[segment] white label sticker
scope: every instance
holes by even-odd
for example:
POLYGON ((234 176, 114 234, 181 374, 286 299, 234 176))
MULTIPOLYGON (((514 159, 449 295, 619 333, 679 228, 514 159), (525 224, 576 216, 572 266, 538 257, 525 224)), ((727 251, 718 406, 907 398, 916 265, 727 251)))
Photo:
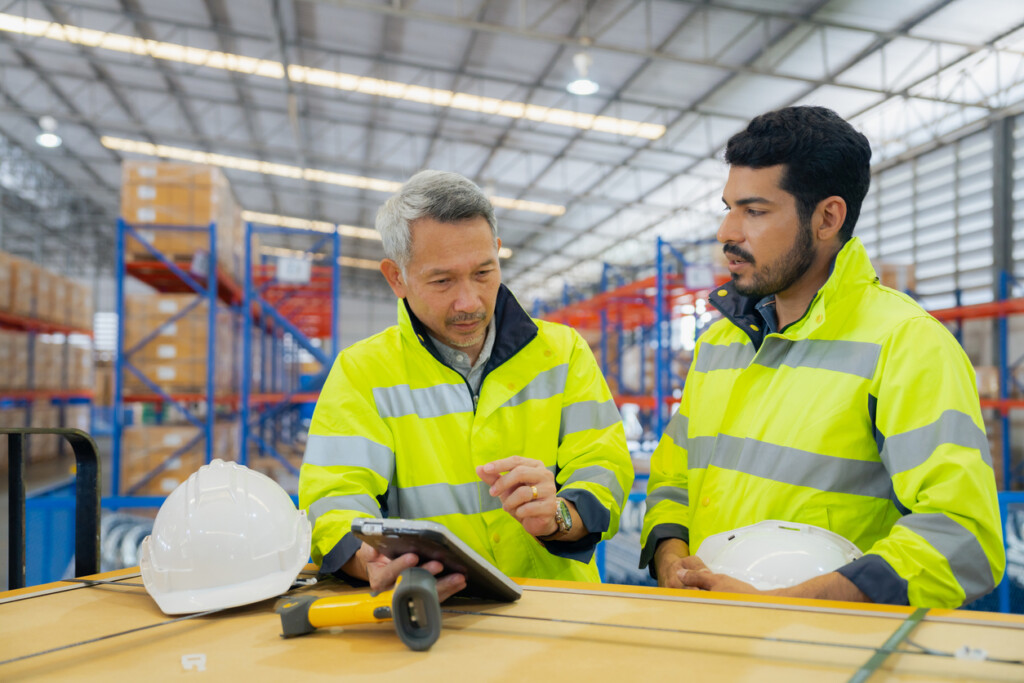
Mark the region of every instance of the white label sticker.
POLYGON ((140 165, 136 167, 137 174, 141 177, 155 177, 157 172, 156 166, 152 165, 140 165))
POLYGON ((137 211, 136 220, 139 222, 154 222, 156 215, 155 209, 148 207, 140 207, 137 211))
POLYGON ((177 350, 175 345, 171 344, 162 344, 157 347, 157 357, 161 359, 166 359, 175 358, 177 355, 177 350))
POLYGON ((180 447, 183 443, 183 439, 181 435, 176 433, 171 433, 165 435, 163 439, 163 445, 167 447, 180 447))
POLYGON ((310 282, 312 261, 305 259, 280 258, 277 262, 276 272, 276 276, 279 281, 285 283, 306 283, 310 282))
POLYGON ((173 367, 163 366, 159 366, 157 369, 157 378, 160 380, 174 380, 176 377, 176 372, 173 367))
POLYGON ((158 302, 158 311, 162 313, 176 313, 178 310, 178 302, 170 299, 160 299, 158 302))
POLYGON ((162 336, 177 336, 177 323, 171 323, 161 327, 159 333, 162 336))
POLYGON ((150 200, 156 198, 156 189, 154 186, 146 185, 139 185, 137 188, 137 198, 144 200, 150 200))

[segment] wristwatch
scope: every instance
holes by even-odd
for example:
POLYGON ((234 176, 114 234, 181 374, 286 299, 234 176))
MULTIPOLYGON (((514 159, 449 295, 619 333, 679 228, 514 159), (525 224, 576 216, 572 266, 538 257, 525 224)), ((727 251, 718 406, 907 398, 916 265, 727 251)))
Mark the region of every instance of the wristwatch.
POLYGON ((565 501, 561 498, 556 498, 557 505, 555 515, 555 521, 558 527, 558 532, 565 533, 569 533, 573 526, 573 520, 567 505, 565 501))

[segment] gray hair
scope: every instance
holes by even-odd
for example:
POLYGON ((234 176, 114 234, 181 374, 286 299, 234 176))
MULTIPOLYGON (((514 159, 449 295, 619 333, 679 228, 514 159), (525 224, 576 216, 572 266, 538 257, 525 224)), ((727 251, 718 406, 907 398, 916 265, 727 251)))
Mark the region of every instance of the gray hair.
POLYGON ((377 212, 375 226, 381 236, 386 257, 396 262, 403 271, 412 257, 412 243, 410 225, 421 218, 429 218, 442 223, 454 223, 477 217, 487 219, 496 245, 497 229, 493 206, 487 197, 477 185, 460 174, 433 170, 424 170, 412 176, 377 212))

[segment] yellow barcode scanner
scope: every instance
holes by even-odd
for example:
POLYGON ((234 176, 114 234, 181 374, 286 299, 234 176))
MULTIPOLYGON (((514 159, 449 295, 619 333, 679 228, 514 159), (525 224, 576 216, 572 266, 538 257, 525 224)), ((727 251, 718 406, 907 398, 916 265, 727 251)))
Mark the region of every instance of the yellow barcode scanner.
POLYGON ((290 599, 278 608, 282 622, 283 638, 308 634, 319 628, 375 623, 392 620, 399 637, 413 651, 427 651, 439 637, 441 629, 441 611, 434 576, 422 568, 405 569, 400 575, 393 589, 374 595, 362 593, 322 598, 303 596, 290 599))

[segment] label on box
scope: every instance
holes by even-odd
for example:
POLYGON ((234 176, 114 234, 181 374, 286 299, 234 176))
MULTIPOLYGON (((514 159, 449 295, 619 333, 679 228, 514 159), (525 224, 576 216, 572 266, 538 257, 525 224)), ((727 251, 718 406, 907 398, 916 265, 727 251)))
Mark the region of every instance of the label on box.
POLYGON ((157 310, 161 313, 176 313, 178 310, 178 302, 170 299, 159 299, 158 301, 157 310))
POLYGON ((176 479, 171 477, 166 477, 161 479, 160 484, 160 488, 163 493, 171 493, 175 489, 176 489, 180 482, 176 479))
MULTIPOLYGON (((165 470, 180 470, 182 467, 182 462, 180 457, 175 457, 167 461, 165 468, 165 470)), ((178 438, 179 444, 175 445, 179 445, 182 440, 179 436, 178 438)))
POLYGON ((144 200, 150 200, 156 198, 156 189, 154 186, 146 185, 139 185, 137 188, 137 198, 144 200))
POLYGON ((164 366, 160 366, 156 368, 157 372, 157 378, 160 380, 174 380, 176 377, 176 370, 172 367, 164 366))
POLYGON ((159 333, 162 336, 173 336, 177 335, 177 323, 171 323, 165 325, 160 328, 159 333))
POLYGON ((136 168, 136 173, 141 177, 155 177, 157 173, 157 168, 153 165, 137 165, 136 168))
MULTIPOLYGON (((137 222, 154 222, 156 217, 156 213, 155 209, 148 207, 141 207, 137 210, 136 217, 137 222)), ((151 237, 146 240, 148 241, 152 241, 151 237)))
MULTIPOLYGON (((180 447, 183 443, 183 439, 181 435, 176 433, 165 434, 163 438, 163 445, 167 447, 180 447)), ((170 467, 170 463, 168 463, 168 467, 170 467)), ((177 461, 177 458, 173 459, 177 461)))
POLYGON ((276 278, 283 283, 297 283, 301 284, 310 282, 312 261, 305 259, 279 258, 277 262, 276 273, 276 278))
POLYGON ((157 358, 164 359, 175 358, 177 355, 177 350, 175 345, 171 344, 162 344, 157 347, 157 358))

